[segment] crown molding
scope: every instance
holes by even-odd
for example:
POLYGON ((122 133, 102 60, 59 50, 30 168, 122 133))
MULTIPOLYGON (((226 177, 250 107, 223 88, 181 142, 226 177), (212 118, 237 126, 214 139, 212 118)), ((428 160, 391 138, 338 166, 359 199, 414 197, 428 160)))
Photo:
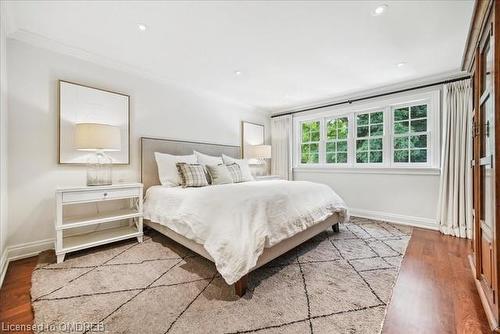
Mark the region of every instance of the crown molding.
POLYGON ((387 92, 415 87, 435 82, 458 78, 467 74, 467 72, 456 69, 456 70, 444 72, 432 75, 413 79, 369 89, 348 93, 306 103, 284 108, 272 110, 270 115, 280 114, 286 112, 292 112, 298 110, 319 106, 345 100, 353 100, 367 96, 385 93, 387 92))
POLYGON ((255 111, 270 117, 270 111, 253 105, 246 104, 228 97, 220 95, 204 89, 194 89, 171 79, 158 75, 147 69, 136 66, 113 59, 104 55, 94 53, 82 48, 72 46, 55 40, 28 30, 22 29, 18 29, 6 35, 10 39, 17 40, 33 46, 49 50, 49 51, 69 56, 107 68, 131 74, 165 85, 171 86, 205 98, 221 101, 230 104, 240 107, 249 111, 255 111))

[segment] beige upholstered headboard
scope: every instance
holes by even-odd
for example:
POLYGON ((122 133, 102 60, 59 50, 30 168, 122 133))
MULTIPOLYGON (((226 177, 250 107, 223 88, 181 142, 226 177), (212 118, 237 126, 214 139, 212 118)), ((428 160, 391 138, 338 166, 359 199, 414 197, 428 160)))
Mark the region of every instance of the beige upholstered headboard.
POLYGON ((156 161, 154 156, 154 152, 166 153, 176 155, 187 155, 192 154, 194 150, 205 154, 217 156, 224 154, 236 158, 240 158, 241 154, 241 150, 240 146, 223 145, 207 143, 194 142, 156 138, 141 137, 141 181, 144 185, 144 192, 151 186, 160 184, 159 179, 156 161))

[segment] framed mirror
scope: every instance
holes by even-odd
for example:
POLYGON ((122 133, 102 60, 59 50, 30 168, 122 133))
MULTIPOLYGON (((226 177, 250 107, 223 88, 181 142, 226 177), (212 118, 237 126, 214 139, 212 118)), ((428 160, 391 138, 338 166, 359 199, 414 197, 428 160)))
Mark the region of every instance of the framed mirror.
POLYGON ((117 129, 119 141, 118 147, 110 152, 106 152, 113 164, 130 164, 130 98, 128 95, 79 84, 62 80, 58 80, 59 98, 59 164, 83 164, 87 163, 89 153, 88 150, 77 149, 76 136, 77 124, 91 124, 110 127, 117 129))
MULTIPOLYGON (((249 146, 262 145, 265 143, 265 130, 264 125, 245 121, 242 121, 242 141, 241 145, 242 149, 242 157, 247 159, 248 154, 246 154, 249 146)), ((258 163, 258 161, 255 162, 258 163)))

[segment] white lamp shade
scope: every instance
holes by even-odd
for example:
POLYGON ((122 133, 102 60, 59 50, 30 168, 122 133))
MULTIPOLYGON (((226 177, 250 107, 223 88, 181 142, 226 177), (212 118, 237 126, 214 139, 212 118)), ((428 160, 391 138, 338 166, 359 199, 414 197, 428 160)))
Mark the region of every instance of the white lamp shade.
POLYGON ((250 145, 252 146, 247 146, 246 151, 246 158, 259 159, 270 159, 271 157, 271 146, 269 145, 250 145))
POLYGON ((112 125, 95 123, 77 123, 75 130, 74 145, 75 149, 80 150, 95 151, 93 150, 112 151, 120 151, 121 147, 121 143, 120 128, 112 125))

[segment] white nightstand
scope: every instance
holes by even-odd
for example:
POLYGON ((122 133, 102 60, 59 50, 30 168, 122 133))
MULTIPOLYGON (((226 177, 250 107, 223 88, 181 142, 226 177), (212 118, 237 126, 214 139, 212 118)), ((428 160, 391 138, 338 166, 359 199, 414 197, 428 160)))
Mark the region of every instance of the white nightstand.
POLYGON ((125 239, 136 237, 138 242, 142 242, 143 234, 143 185, 139 183, 131 184, 117 184, 106 186, 97 186, 66 188, 56 189, 56 218, 55 222, 56 234, 56 247, 57 263, 63 262, 66 253, 125 239), (84 205, 89 202, 97 205, 101 202, 113 201, 128 200, 127 207, 102 211, 97 209, 98 213, 71 215, 65 215, 65 208, 71 210, 71 206, 84 205), (128 219, 128 226, 115 226, 82 233, 75 229, 114 222, 128 219))
POLYGON ((277 175, 265 175, 263 176, 255 176, 255 180, 257 181, 274 180, 283 180, 283 178, 281 176, 277 175))

